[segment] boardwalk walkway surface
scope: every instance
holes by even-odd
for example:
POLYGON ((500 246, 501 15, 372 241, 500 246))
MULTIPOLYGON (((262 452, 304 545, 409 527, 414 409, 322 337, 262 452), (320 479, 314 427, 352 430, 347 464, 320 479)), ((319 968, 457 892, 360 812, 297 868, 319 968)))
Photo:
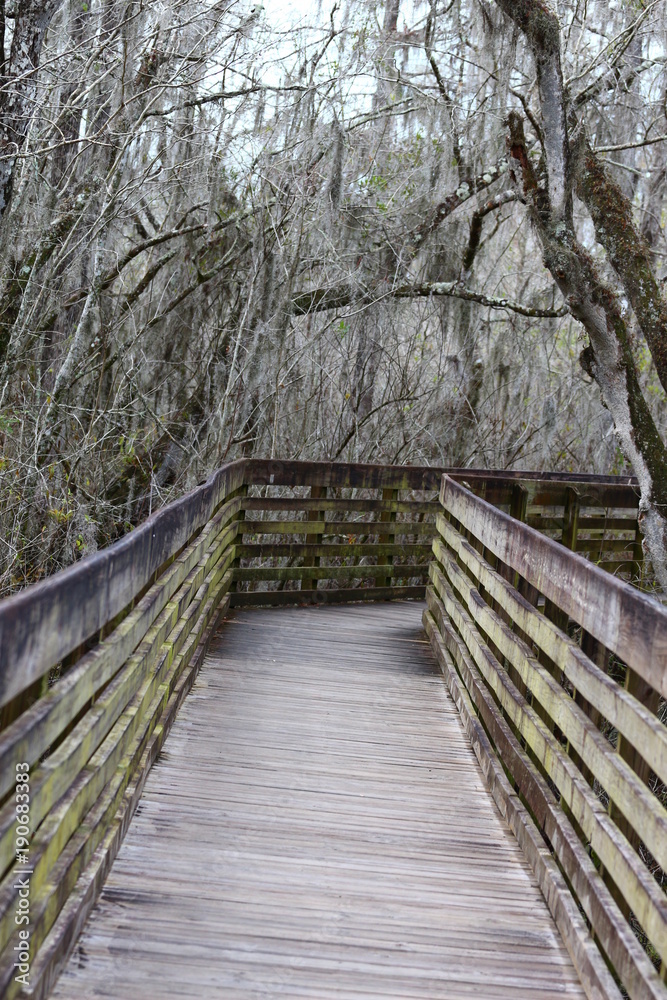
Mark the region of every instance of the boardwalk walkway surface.
POLYGON ((215 638, 197 681, 148 780, 144 796, 99 901, 52 996, 60 998, 133 997, 244 1000, 261 997, 354 998, 538 999, 585 996, 527 863, 495 807, 420 627, 421 603, 400 603, 236 612, 215 638))

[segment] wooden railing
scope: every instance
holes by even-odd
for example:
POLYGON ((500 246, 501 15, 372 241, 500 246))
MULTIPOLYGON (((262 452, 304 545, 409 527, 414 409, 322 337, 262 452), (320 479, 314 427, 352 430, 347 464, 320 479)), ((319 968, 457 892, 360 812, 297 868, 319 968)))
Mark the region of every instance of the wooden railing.
MULTIPOLYGON (((238 529, 232 605, 265 605, 401 598, 423 598, 428 577, 428 566, 443 469, 318 463, 248 461, 246 479, 247 496, 242 502, 244 517, 238 529)), ((641 576, 643 559, 637 524, 638 490, 631 482, 588 476, 547 475, 450 469, 451 474, 500 507, 551 535, 556 535, 612 572, 637 580, 641 576)))
MULTIPOLYGON (((589 996, 621 997, 621 987, 631 998, 667 997, 664 976, 667 953, 667 728, 664 721, 667 692, 667 610, 656 601, 489 504, 446 475, 443 481, 424 623, 452 695, 460 711, 496 801, 530 861, 589 996)), ((571 496, 565 528, 577 518, 578 497, 571 496)))
POLYGON ((245 470, 242 463, 221 469, 206 485, 162 511, 113 546, 0 604, 1 694, 3 730, 0 736, 0 965, 0 996, 11 998, 21 991, 15 964, 19 940, 17 879, 28 878, 30 984, 34 997, 46 996, 98 893, 140 797, 145 778, 160 749, 182 699, 192 683, 208 636, 229 603, 236 525, 245 470))
MULTIPOLYGON (((29 905, 30 996, 46 997, 101 888, 140 797, 145 779, 202 659, 208 639, 229 606, 424 597, 438 510, 437 494, 443 469, 248 460, 228 464, 186 497, 159 512, 114 545, 0 604, 0 996, 11 998, 21 991, 16 978, 17 906, 29 905), (17 878, 29 881, 28 894, 18 895, 17 878)), ((634 484, 591 477, 541 476, 451 470, 453 474, 496 503, 568 541, 580 537, 577 547, 631 575, 641 571, 641 552, 636 543, 637 490, 634 484)), ((653 715, 643 708, 638 716, 661 748, 661 731, 653 715)), ((653 935, 655 903, 642 924, 653 935)), ((632 694, 619 695, 623 706, 632 694)))

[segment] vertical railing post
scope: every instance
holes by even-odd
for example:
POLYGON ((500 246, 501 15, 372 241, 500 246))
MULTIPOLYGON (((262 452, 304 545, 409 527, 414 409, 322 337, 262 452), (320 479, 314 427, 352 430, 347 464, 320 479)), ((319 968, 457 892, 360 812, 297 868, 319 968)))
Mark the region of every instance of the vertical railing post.
MULTIPOLYGON (((384 488, 382 491, 382 501, 396 501, 398 498, 398 489, 392 488, 384 488)), ((389 531, 378 536, 379 545, 393 545, 395 538, 395 531, 389 531)), ((380 515, 380 521, 383 523, 396 523, 396 510, 383 510, 380 515)), ((376 578, 376 587, 392 587, 392 579, 391 575, 376 578)), ((380 554, 377 559, 385 561, 388 564, 393 564, 393 555, 384 556, 380 554)))
POLYGON ((643 578, 644 561, 643 540, 643 536, 637 519, 633 548, 633 560, 632 565, 636 580, 636 582, 631 580, 635 585, 641 589, 643 578))
MULTIPOLYGON (((310 590, 317 589, 318 581, 315 577, 304 576, 301 583, 301 590, 310 590)), ((310 489, 310 495, 311 499, 322 499, 326 497, 326 487, 313 485, 310 489)), ((325 511, 321 510, 309 510, 307 513, 307 521, 322 521, 325 517, 325 511)), ((303 567, 318 567, 320 564, 320 555, 305 556, 303 563, 303 567)), ((323 536, 322 533, 307 534, 306 535, 306 544, 321 545, 323 536)))
MULTIPOLYGON (((513 486, 510 507, 510 515, 515 519, 523 523, 527 522, 528 495, 528 491, 522 484, 518 483, 513 486)), ((510 582, 517 588, 520 586, 521 579, 518 573, 514 573, 513 578, 510 582)))
MULTIPOLYGON (((232 497, 238 495, 245 497, 248 493, 248 485, 245 483, 232 493, 232 497)), ((246 513, 245 509, 241 509, 238 513, 236 519, 238 523, 245 521, 246 517, 246 513)), ((236 555, 231 565, 232 570, 237 570, 240 565, 240 556, 236 555)), ((234 578, 230 586, 230 593, 234 593, 238 591, 238 583, 234 578)), ((243 533, 238 528, 235 540, 235 545, 240 545, 240 539, 243 533)))
MULTIPOLYGON (((527 489, 520 483, 517 483, 512 486, 511 492, 509 513, 511 517, 518 521, 525 522, 527 517, 528 493, 527 489)), ((500 561, 497 561, 497 570, 504 579, 513 586, 517 587, 520 581, 519 574, 514 571, 511 567, 500 561)), ((483 549, 477 541, 471 541, 475 548, 482 553, 483 549)))
MULTIPOLYGON (((580 503, 580 496, 574 488, 567 487, 564 508, 564 515, 563 528, 561 536, 561 544, 572 551, 576 551, 580 503)), ((562 631, 567 632, 568 616, 559 608, 547 599, 545 603, 545 615, 562 631)))
POLYGON ((577 490, 572 487, 566 487, 566 499, 564 507, 564 519, 561 543, 572 551, 576 551, 576 547, 578 531, 578 526, 580 510, 580 496, 577 490))

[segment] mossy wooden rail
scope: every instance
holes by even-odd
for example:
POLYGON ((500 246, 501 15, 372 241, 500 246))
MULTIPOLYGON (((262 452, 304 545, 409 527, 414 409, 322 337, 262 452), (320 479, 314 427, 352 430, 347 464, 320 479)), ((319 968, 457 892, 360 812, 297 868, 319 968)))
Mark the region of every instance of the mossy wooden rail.
POLYGON ((571 885, 602 950, 632 997, 665 995, 664 987, 627 921, 636 921, 661 957, 666 947, 663 894, 645 862, 665 868, 664 809, 653 785, 667 780, 667 747, 663 725, 656 715, 664 681, 663 611, 618 579, 637 579, 643 568, 637 525, 637 491, 634 483, 597 477, 452 470, 439 500, 442 469, 275 461, 243 460, 222 467, 208 482, 153 516, 113 546, 0 604, 0 873, 0 996, 19 994, 15 978, 17 834, 15 790, 18 763, 30 770, 29 830, 31 996, 46 996, 102 885, 141 795, 144 782, 201 662, 209 638, 229 606, 262 606, 429 597, 426 626, 475 743, 483 749, 495 796, 524 841, 584 981, 610 983, 563 879, 571 885), (539 540, 574 566, 564 589, 524 566, 521 546, 540 554, 539 540), (499 553, 480 526, 494 515, 510 540, 510 527, 526 533, 499 553), (512 817, 527 806, 539 825, 524 833, 512 817), (577 592, 582 566, 594 575, 595 586, 577 592), (517 788, 512 792, 501 769, 493 772, 496 750, 517 788), (625 684, 606 671, 610 652, 625 684), (565 551, 582 552, 616 577, 565 551), (559 888, 556 896, 541 869, 548 867, 559 888), (463 513, 481 511, 481 521, 466 522, 463 513), (614 747, 604 726, 620 733, 614 747), (571 621, 583 628, 579 646, 571 621), (609 809, 600 800, 600 787, 609 797, 609 809))
MULTIPOLYGON (((667 730, 663 719, 667 688, 667 611, 651 598, 475 496, 451 478, 444 477, 424 623, 452 695, 462 715, 496 801, 526 852, 589 995, 622 995, 610 982, 608 969, 631 998, 665 997, 664 974, 667 951, 667 900, 663 891, 667 866, 667 730)), ((568 510, 575 521, 579 498, 573 493, 568 510)))

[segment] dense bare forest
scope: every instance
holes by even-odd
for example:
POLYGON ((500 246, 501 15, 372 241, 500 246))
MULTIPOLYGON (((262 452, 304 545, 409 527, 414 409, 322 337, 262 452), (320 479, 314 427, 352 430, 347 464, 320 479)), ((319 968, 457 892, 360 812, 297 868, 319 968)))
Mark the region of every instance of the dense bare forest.
POLYGON ((2 0, 0 119, 0 591, 8 593, 109 542, 226 460, 243 455, 634 474, 640 479, 645 543, 665 584, 667 321, 664 217, 667 187, 667 13, 659 0, 515 0, 388 1, 384 6, 363 0, 262 5, 193 0, 2 0))

